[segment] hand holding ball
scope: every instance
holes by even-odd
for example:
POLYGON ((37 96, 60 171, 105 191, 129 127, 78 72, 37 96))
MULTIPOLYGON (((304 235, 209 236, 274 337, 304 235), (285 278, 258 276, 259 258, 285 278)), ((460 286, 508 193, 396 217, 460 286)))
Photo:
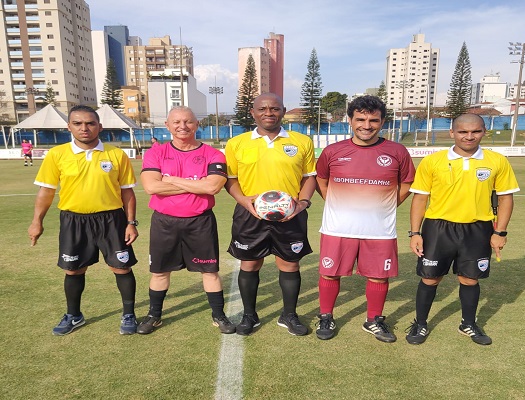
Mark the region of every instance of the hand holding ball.
POLYGON ((295 203, 292 197, 288 193, 280 191, 268 191, 261 194, 255 199, 254 206, 256 213, 263 219, 270 221, 279 221, 293 214, 295 207, 295 203))

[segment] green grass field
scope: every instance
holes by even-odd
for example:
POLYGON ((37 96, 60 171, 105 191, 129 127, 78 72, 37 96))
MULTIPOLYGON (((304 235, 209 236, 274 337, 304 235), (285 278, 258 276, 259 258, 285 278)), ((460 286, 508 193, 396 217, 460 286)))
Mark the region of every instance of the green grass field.
MULTIPOLYGON (((478 322, 493 339, 493 346, 482 347, 456 332, 461 317, 455 276, 447 276, 439 288, 429 322, 431 333, 425 345, 413 346, 406 344, 404 331, 414 317, 414 296, 419 279, 415 275, 415 257, 409 250, 407 237, 409 200, 400 207, 398 217, 400 276, 392 280, 385 310, 388 324, 395 326, 398 342, 391 344, 382 343, 360 329, 365 317, 364 278, 357 276, 344 279, 334 315, 340 331, 331 341, 319 341, 313 332, 304 337, 294 337, 275 324, 282 306, 277 271, 270 257, 262 270, 257 309, 264 324, 253 336, 221 335, 213 325, 199 275, 184 271, 172 274, 172 284, 165 303, 164 326, 149 336, 119 336, 121 304, 113 275, 103 263, 91 267, 88 272, 82 306, 87 324, 66 337, 52 337, 51 330, 64 313, 63 274, 57 266, 58 211, 55 204, 46 217, 44 234, 36 247, 30 248, 27 233, 37 187, 32 184, 41 160, 32 168, 24 168, 22 161, 0 161, 0 204, 2 211, 0 235, 0 317, 3 327, 0 331, 0 399, 276 399, 460 399, 471 397, 482 399, 525 399, 524 334, 521 318, 525 303, 524 284, 525 280, 523 227, 525 223, 525 198, 522 191, 515 198, 514 214, 509 229, 509 241, 501 263, 493 263, 491 277, 483 282, 478 322), (216 389, 220 370, 222 389, 216 389)), ((303 282, 298 311, 303 321, 314 331, 318 313, 317 270, 322 199, 315 194, 309 220, 310 239, 315 252, 302 261, 303 282)), ((140 236, 135 245, 139 263, 134 269, 137 280, 137 312, 140 319, 148 311, 148 244, 150 211, 147 207, 148 197, 139 185, 137 191, 140 236)), ((221 243, 221 268, 227 303, 239 305, 239 296, 230 289, 236 262, 226 251, 234 202, 223 190, 218 196, 216 209, 221 243)), ((511 158, 521 187, 525 189, 525 158, 511 158)), ((236 323, 241 319, 237 309, 232 317, 236 323)), ((136 172, 140 171, 140 161, 134 161, 136 172)))

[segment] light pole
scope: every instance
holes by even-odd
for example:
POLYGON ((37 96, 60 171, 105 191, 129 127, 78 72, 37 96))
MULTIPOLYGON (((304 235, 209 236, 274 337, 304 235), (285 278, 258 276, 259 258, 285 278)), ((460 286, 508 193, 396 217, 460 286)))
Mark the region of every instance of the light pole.
POLYGON ((223 94, 223 87, 218 87, 216 83, 216 76, 215 78, 215 86, 211 87, 209 87, 209 93, 211 94, 215 94, 216 112, 216 142, 218 143, 220 142, 219 129, 218 105, 218 96, 219 94, 223 94))
POLYGON ((516 43, 510 42, 509 43, 511 47, 508 47, 510 55, 521 55, 520 61, 511 61, 514 63, 520 63, 518 82, 513 122, 512 128, 511 141, 510 145, 514 147, 516 136, 517 122, 519 114, 520 99, 521 95, 522 79, 522 75, 524 62, 525 52, 525 43, 515 42, 516 43))
POLYGON ((403 116, 405 100, 405 89, 413 87, 412 80, 404 80, 396 82, 396 87, 402 89, 401 113, 400 118, 400 124, 399 133, 398 137, 397 142, 400 142, 402 138, 403 124, 403 116))
POLYGON ((318 121, 317 134, 320 135, 320 131, 321 115, 321 104, 320 104, 316 107, 318 107, 318 121))

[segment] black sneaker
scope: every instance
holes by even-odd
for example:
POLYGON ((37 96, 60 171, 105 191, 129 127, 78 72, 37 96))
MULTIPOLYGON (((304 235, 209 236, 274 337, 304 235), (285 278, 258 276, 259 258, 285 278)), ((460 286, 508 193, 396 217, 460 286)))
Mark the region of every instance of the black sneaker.
POLYGON ((226 334, 231 334, 236 332, 236 327, 225 315, 217 317, 213 317, 213 325, 219 328, 220 332, 226 334))
POLYGON ((74 316, 70 314, 64 314, 64 316, 56 327, 54 327, 52 332, 54 336, 55 335, 62 336, 71 333, 75 329, 85 324, 85 320, 82 313, 78 316, 74 316))
POLYGON ((120 330, 120 334, 124 335, 128 335, 135 334, 137 330, 137 323, 136 319, 135 314, 126 314, 122 316, 121 321, 120 330))
POLYGON ((240 323, 236 328, 236 333, 240 335, 250 335, 261 323, 258 317, 257 313, 253 314, 244 314, 240 323))
POLYGON ((416 345, 424 343, 429 333, 429 331, 426 324, 424 325, 419 324, 415 319, 410 326, 404 331, 407 332, 406 339, 408 343, 416 345))
POLYGON ((386 318, 383 316, 375 316, 374 322, 370 322, 366 321, 361 328, 366 332, 375 335, 376 339, 377 339, 383 342, 391 343, 397 340, 396 336, 390 332, 388 325, 384 322, 386 318))
POLYGON ((458 332, 464 335, 469 336, 472 340, 474 342, 481 345, 489 345, 492 343, 492 339, 483 332, 481 328, 476 325, 476 323, 469 324, 465 324, 463 322, 459 325, 458 332))
POLYGON ((297 313, 290 313, 286 315, 282 314, 281 315, 277 323, 279 326, 287 328, 289 333, 293 335, 300 336, 305 336, 308 332, 307 327, 302 324, 299 319, 297 313))
POLYGON ((334 337, 335 333, 336 325, 332 313, 327 313, 325 314, 321 314, 317 317, 319 317, 319 322, 316 330, 316 334, 319 339, 324 340, 328 340, 334 337))
POLYGON ((147 315, 138 326, 136 330, 137 334, 148 334, 152 333, 155 329, 156 328, 161 326, 162 322, 161 317, 155 317, 151 315, 147 315))

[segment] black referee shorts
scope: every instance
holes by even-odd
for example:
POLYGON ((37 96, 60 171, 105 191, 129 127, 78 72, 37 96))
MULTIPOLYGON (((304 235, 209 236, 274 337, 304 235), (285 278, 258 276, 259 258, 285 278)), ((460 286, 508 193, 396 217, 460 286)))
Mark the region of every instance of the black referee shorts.
POLYGON ((424 219, 421 232, 423 240, 423 256, 419 257, 416 270, 418 275, 424 278, 434 278, 447 275, 453 263, 453 273, 471 279, 481 279, 489 276, 492 250, 490 243, 490 239, 493 232, 493 226, 491 221, 480 221, 472 223, 456 223, 438 219, 424 219))
POLYGON ((176 271, 186 268, 190 271, 197 272, 219 272, 219 245, 216 218, 211 209, 198 216, 192 217, 176 217, 160 213, 156 211, 152 214, 150 233, 150 272, 157 273, 176 271))
POLYGON ((87 214, 80 214, 61 210, 60 217, 59 250, 58 266, 65 270, 77 270, 94 264, 99 261, 99 249, 103 255, 105 262, 113 268, 129 268, 137 263, 133 248, 125 244, 125 233, 127 225, 127 219, 123 209, 87 214))
POLYGON ((305 210, 297 215, 292 219, 285 222, 261 220, 256 218, 243 207, 237 203, 234 211, 232 229, 232 239, 228 251, 232 256, 240 260, 250 261, 261 259, 271 254, 275 255, 288 262, 297 262, 306 255, 312 252, 307 236, 307 224, 308 214, 305 210))

